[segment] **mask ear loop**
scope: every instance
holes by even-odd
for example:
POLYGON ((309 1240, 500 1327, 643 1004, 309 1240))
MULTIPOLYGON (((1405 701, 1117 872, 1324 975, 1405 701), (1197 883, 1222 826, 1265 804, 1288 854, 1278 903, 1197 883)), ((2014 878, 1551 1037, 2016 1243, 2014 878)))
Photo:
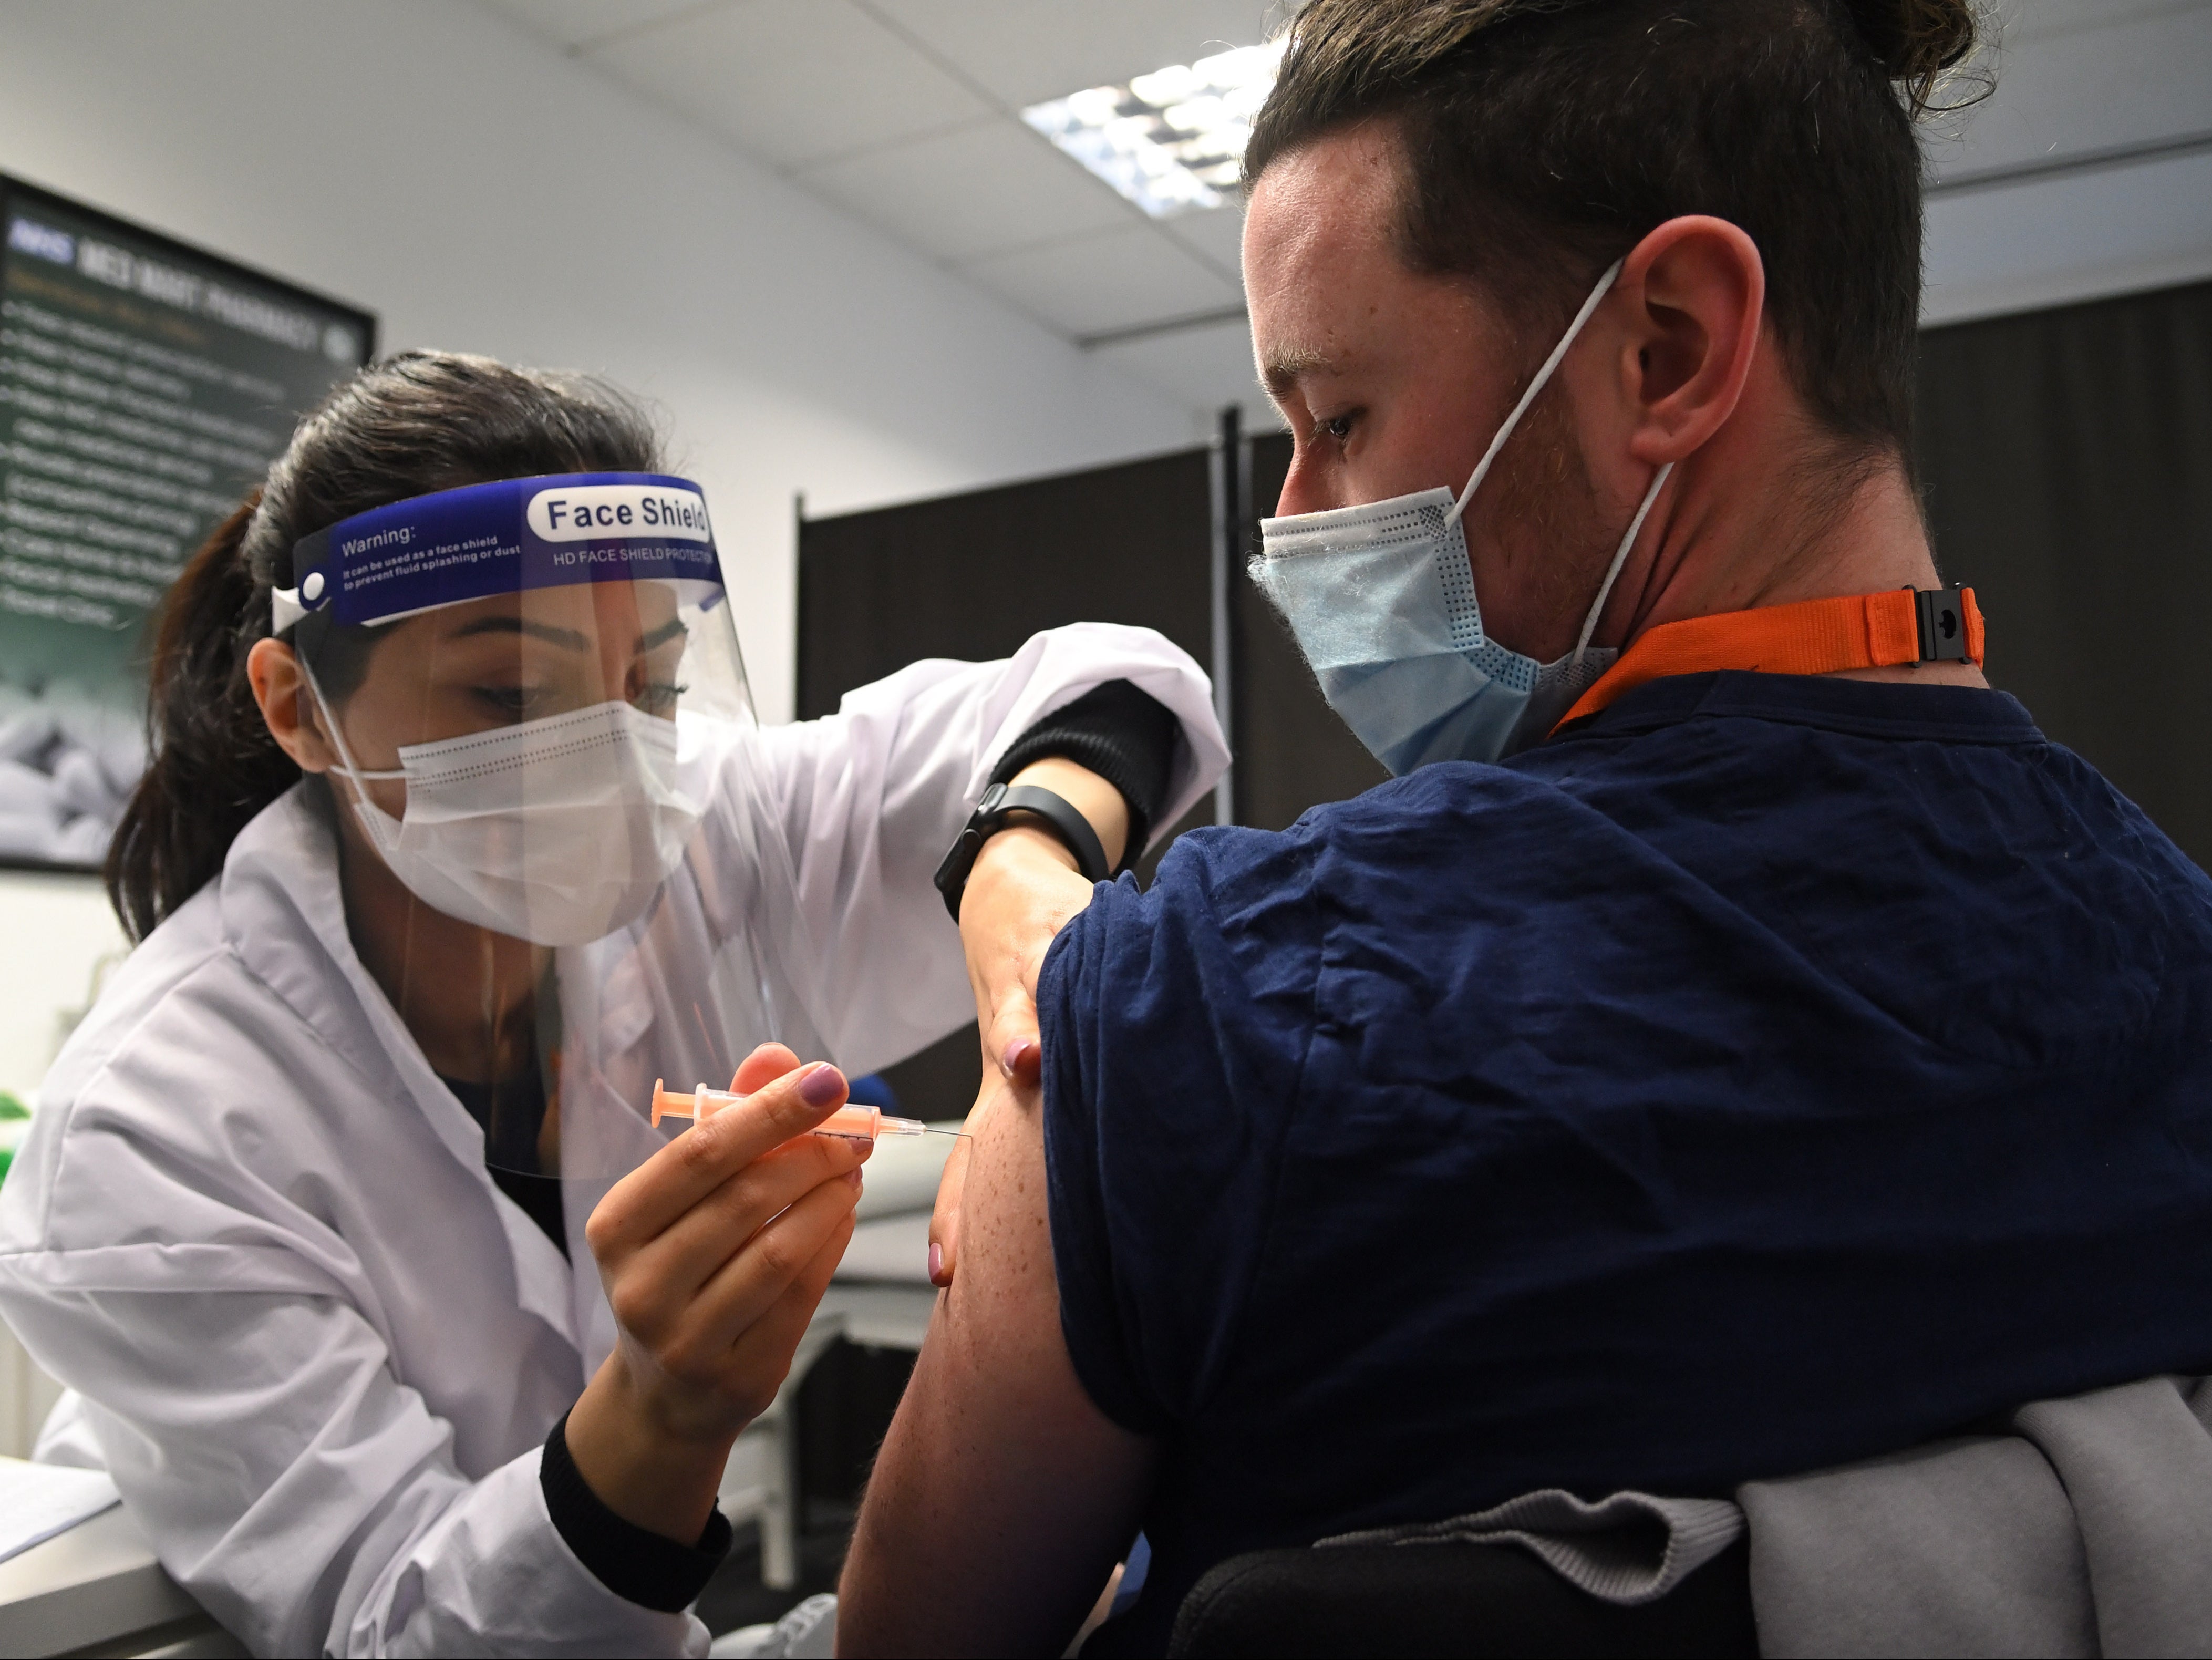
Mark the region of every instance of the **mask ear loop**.
POLYGON ((1661 465, 1618 548, 1582 627, 1569 666, 1580 667, 1595 628, 1613 585, 1637 538, 1674 464, 1670 462, 1661 465))
POLYGON ((355 787, 355 809, 378 848, 388 859, 392 850, 387 844, 378 821, 379 814, 367 810, 373 805, 363 785, 366 781, 404 779, 404 770, 364 771, 356 766, 339 723, 321 692, 315 676, 305 656, 295 653, 301 669, 339 755, 342 771, 355 787))
POLYGON ((1492 439, 1468 483, 1444 520, 1447 528, 1462 516, 1467 506, 1529 406, 1540 393, 1592 314, 1618 277, 1625 263, 1625 256, 1606 270, 1569 326, 1492 439))

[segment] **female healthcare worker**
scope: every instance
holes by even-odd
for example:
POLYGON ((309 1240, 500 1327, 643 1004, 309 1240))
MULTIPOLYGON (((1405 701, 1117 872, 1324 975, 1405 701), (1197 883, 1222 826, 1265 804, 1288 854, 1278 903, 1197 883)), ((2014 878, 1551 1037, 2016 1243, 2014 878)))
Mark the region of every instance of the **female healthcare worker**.
POLYGON ((169 599, 155 659, 155 756, 110 857, 110 890, 141 945, 55 1064, 0 1202, 0 1308, 41 1364, 73 1389, 44 1440, 105 1464, 172 1574, 257 1653, 702 1653, 706 1631, 685 1612, 727 1544, 713 1492, 732 1438, 772 1395, 848 1234, 860 1149, 805 1132, 845 1098, 838 1065, 868 1070, 957 1029, 974 1008, 958 936, 930 875, 986 784, 1014 773, 1073 800, 1110 846, 1184 812, 1226 761, 1202 674, 1150 631, 1088 624, 1042 634, 1005 663, 924 662, 849 696, 836 717, 765 731, 754 722, 705 505, 695 487, 660 473, 650 428, 605 387, 454 356, 410 353, 362 372, 304 423, 258 493, 193 559, 169 599), (674 1142, 645 1115, 655 1082, 722 1085, 751 1098, 674 1142))

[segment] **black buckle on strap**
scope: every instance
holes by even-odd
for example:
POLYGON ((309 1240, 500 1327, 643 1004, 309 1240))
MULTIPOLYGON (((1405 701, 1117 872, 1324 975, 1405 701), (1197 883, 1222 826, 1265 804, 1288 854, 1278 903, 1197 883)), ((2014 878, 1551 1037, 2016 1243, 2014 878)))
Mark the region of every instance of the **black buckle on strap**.
POLYGON ((1031 814, 1070 849, 1085 879, 1096 884, 1109 876, 1103 848, 1095 830, 1079 809, 1055 793, 1034 786, 994 784, 988 787, 935 873, 934 880, 956 924, 967 879, 984 842, 1017 812, 1031 814))
POLYGON ((1919 661, 1966 661, 1968 655, 1966 617, 1962 588, 1955 584, 1949 588, 1914 592, 1919 661))

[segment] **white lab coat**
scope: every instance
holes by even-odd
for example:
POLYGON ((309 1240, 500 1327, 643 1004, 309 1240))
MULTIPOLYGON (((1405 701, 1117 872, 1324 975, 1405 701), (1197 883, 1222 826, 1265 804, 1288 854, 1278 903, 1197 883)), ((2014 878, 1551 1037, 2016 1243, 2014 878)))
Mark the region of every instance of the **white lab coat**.
MULTIPOLYGON (((137 949, 53 1067, 0 1199, 0 1310, 41 1365, 75 1390, 104 1461, 170 1572, 258 1654, 703 1654, 708 1633, 693 1616, 652 1612, 610 1593, 570 1553, 550 1523, 538 1481, 541 1443, 612 1345, 613 1327, 572 1200, 573 1263, 488 1178, 478 1127, 434 1073, 349 943, 327 820, 297 789, 249 824, 214 881, 137 949)), ((923 662, 848 696, 836 716, 759 733, 757 783, 723 810, 753 816, 731 839, 787 880, 783 939, 755 942, 769 1002, 854 1073, 889 1062, 956 1029, 973 1014, 957 937, 929 877, 1006 747, 1034 721, 1105 679, 1128 678, 1183 723, 1166 825, 1194 804, 1227 762, 1202 672, 1152 631, 1088 623, 1039 635, 1005 663, 923 662)))

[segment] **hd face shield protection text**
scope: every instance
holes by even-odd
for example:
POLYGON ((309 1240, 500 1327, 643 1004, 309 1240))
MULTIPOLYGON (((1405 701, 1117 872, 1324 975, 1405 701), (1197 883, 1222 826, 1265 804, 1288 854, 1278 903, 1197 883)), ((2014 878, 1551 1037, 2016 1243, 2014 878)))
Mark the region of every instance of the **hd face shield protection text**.
POLYGON ((649 1104, 656 1075, 725 1080, 751 1047, 771 1037, 822 1053, 794 988, 808 984, 785 850, 762 844, 757 730, 705 501, 696 484, 662 475, 602 473, 497 481, 440 492, 360 514, 300 542, 271 621, 290 638, 336 757, 331 797, 419 908, 401 938, 401 1018, 442 1035, 433 1064, 484 1129, 490 1163, 521 1173, 599 1182, 623 1175, 679 1127, 653 1128, 649 1104))

